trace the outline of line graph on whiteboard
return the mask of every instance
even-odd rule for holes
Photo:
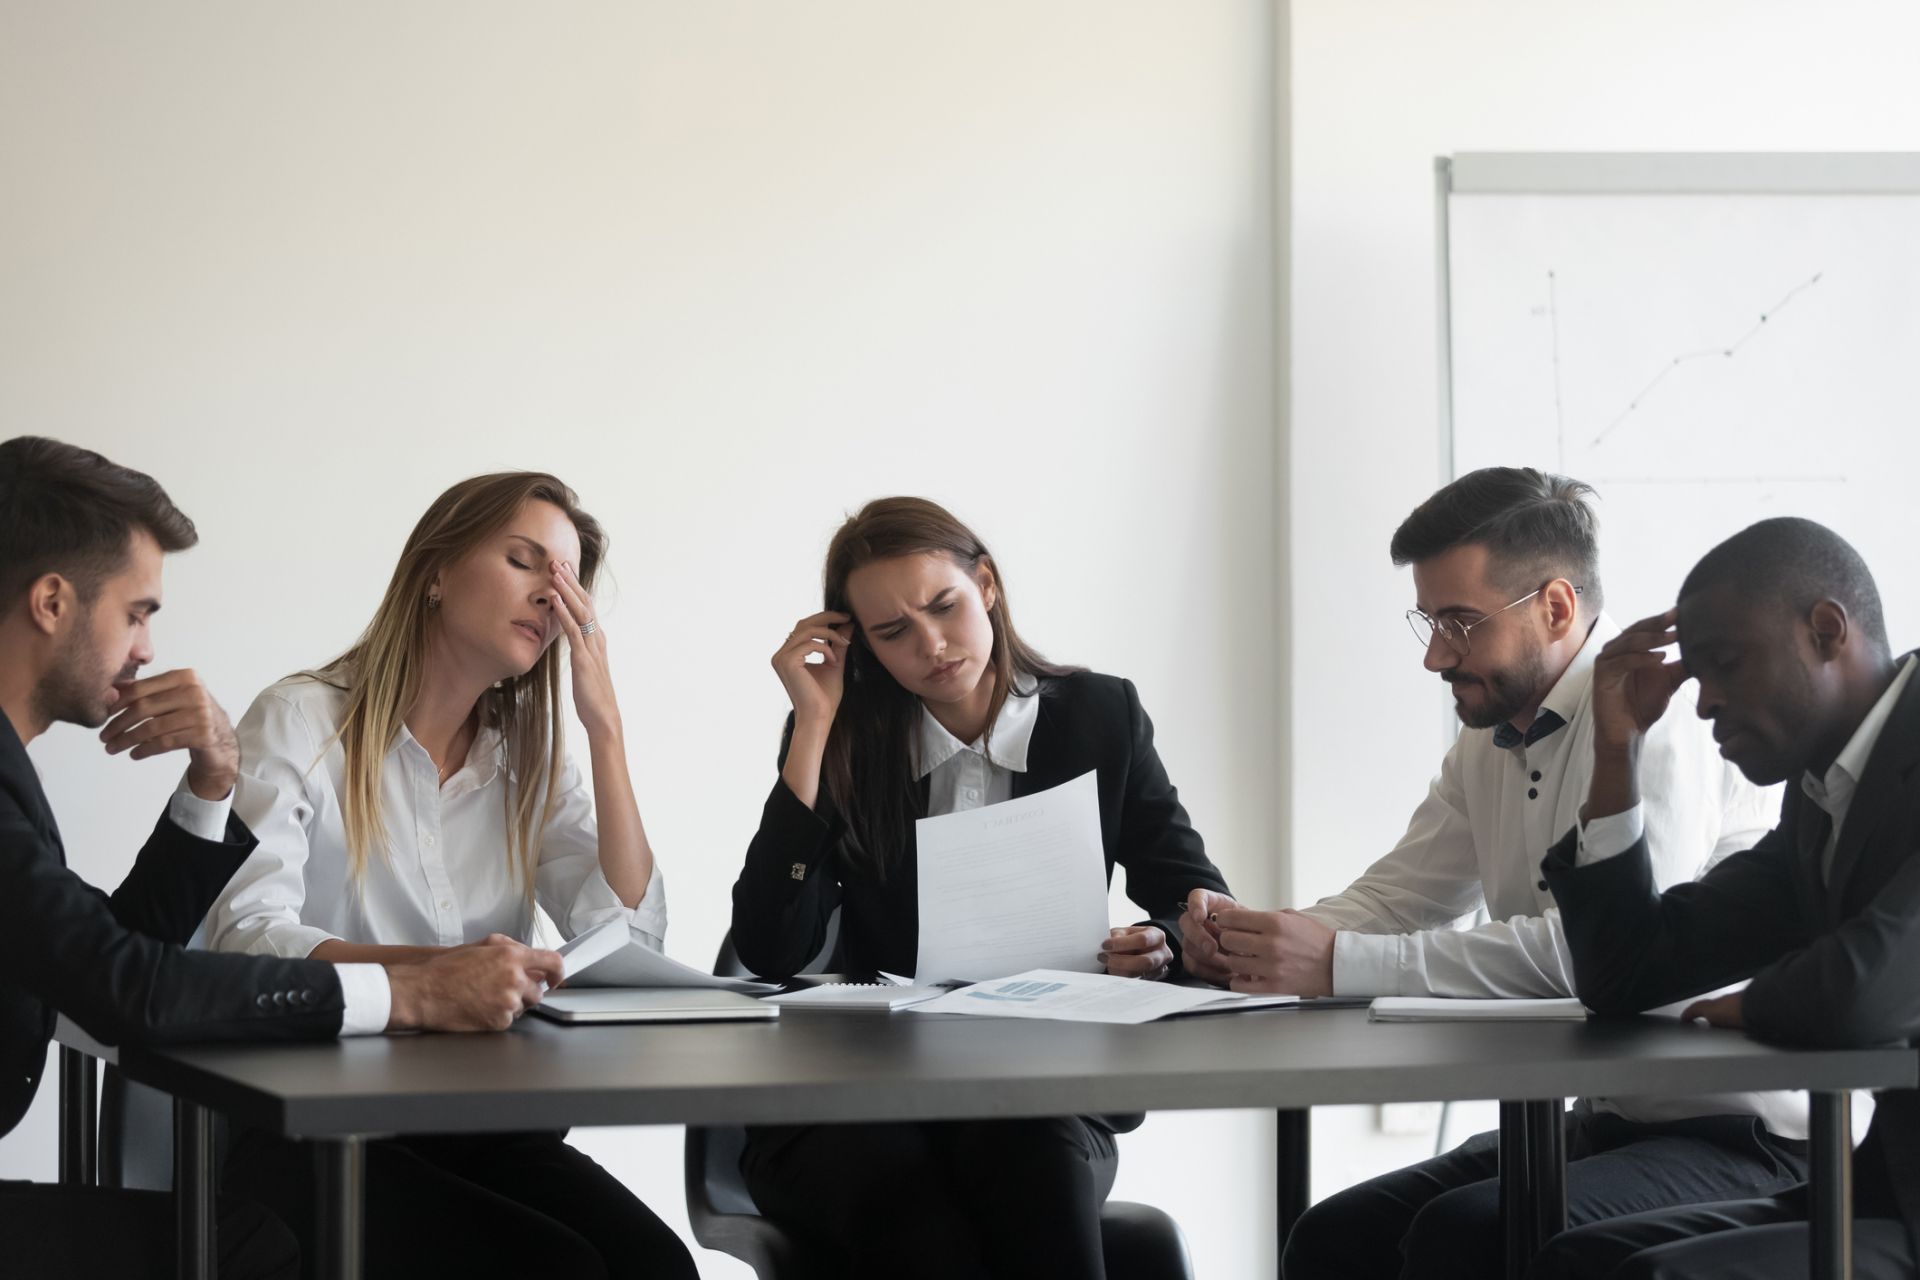
[[[1722,342],[1682,349],[1661,362],[1651,375],[1621,399],[1619,408],[1584,439],[1584,449],[1596,452],[1632,424],[1646,405],[1657,400],[1670,379],[1685,379],[1693,365],[1738,361],[1751,349],[1764,350],[1764,339],[1781,327],[1780,320],[1804,295],[1820,286],[1828,273],[1823,269],[1791,285],[1769,306],[1757,312],[1748,327]],[[1531,315],[1548,323],[1558,469],[1564,473],[1568,464],[1569,427],[1563,378],[1560,284],[1557,269],[1546,271],[1544,303],[1533,308]],[[1616,485],[1775,485],[1846,484],[1845,476],[1809,474],[1704,475],[1685,476],[1600,474],[1591,475],[1593,482]]]

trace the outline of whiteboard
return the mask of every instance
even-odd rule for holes
[[[1860,549],[1879,581],[1895,651],[1920,644],[1920,576],[1911,569],[1920,514],[1920,156],[1477,156],[1439,162],[1443,447],[1454,475],[1495,464],[1535,466],[1584,479],[1599,491],[1607,611],[1623,623],[1670,606],[1687,571],[1710,546],[1758,519],[1791,513],[1830,525]]]

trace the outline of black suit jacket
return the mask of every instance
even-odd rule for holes
[[[1034,794],[1095,770],[1108,879],[1116,864],[1126,868],[1127,893],[1165,933],[1178,955],[1177,905],[1196,887],[1225,892],[1227,885],[1208,857],[1153,746],[1152,726],[1130,681],[1105,675],[1081,673],[1040,680],[1038,714],[1029,747],[1027,771],[1013,774],[1013,797]],[[879,880],[851,868],[842,855],[847,828],[823,792],[817,813],[804,804],[777,778],[733,892],[732,938],[746,967],[763,976],[790,977],[819,952],[832,911],[839,906],[845,966],[850,970],[911,973],[918,957],[917,862],[906,855]],[[928,786],[922,779],[920,813],[925,814]],[[795,866],[804,866],[804,879],[794,878]],[[1101,939],[1089,939],[1090,956]]]
[[[183,949],[215,897],[258,843],[242,822],[231,817],[224,842],[199,840],[163,816],[121,886],[110,897],[68,870],[60,834],[28,756],[9,719],[0,714],[0,1136],[17,1125],[37,1091],[57,1010],[106,1044],[222,1039],[323,1038],[338,1034],[344,1006],[336,970],[326,962],[229,955]]]
[[[1796,782],[1789,783],[1779,825],[1750,850],[1725,859],[1701,879],[1658,893],[1653,884],[1644,840],[1626,854],[1584,867],[1575,866],[1576,832],[1563,837],[1542,864],[1563,918],[1581,1000],[1598,1013],[1639,1012],[1751,977],[1743,1002],[1743,1017],[1754,1035],[1784,1043],[1839,1046],[1920,1040],[1920,676],[1915,674],[1898,700],[1868,760],[1841,829],[1830,879],[1823,879],[1819,863],[1830,825]],[[1920,1092],[1903,1090],[1881,1093],[1869,1136],[1854,1159],[1862,1214],[1902,1217],[1912,1232],[1920,1223]]]

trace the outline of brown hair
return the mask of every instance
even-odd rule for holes
[[[828,736],[822,772],[824,788],[849,827],[848,859],[857,868],[881,879],[907,848],[913,819],[921,815],[912,751],[922,703],[896,681],[872,652],[856,621],[855,642],[848,647],[842,699]],[[970,575],[986,564],[993,569],[997,590],[988,614],[994,636],[989,662],[996,683],[985,732],[987,736],[1019,677],[1064,676],[1080,669],[1052,664],[1019,637],[1011,618],[1004,575],[976,534],[940,505],[918,497],[891,497],[871,501],[837,530],[827,552],[823,578],[825,608],[853,615],[846,587],[853,572],[873,562],[918,554],[943,554]]]
[[[1489,467],[1467,473],[1435,492],[1406,518],[1393,535],[1389,554],[1396,567],[1421,562],[1463,545],[1482,545],[1488,549],[1491,575],[1510,591],[1522,591],[1559,575],[1577,587],[1588,608],[1598,611],[1604,603],[1598,565],[1598,521],[1590,503],[1595,490],[1581,481],[1531,468]]]
[[[193,522],[173,504],[159,484],[146,474],[113,463],[99,453],[52,439],[22,435],[0,443],[0,617],[10,610],[18,594],[47,573],[57,573],[72,583],[82,603],[92,604],[102,582],[125,564],[135,529],[146,530],[166,553],[187,550],[199,541]]]
[[[606,550],[606,535],[597,520],[580,508],[575,492],[550,473],[508,472],[476,476],[452,486],[433,502],[409,535],[383,598],[365,632],[352,648],[311,676],[348,691],[347,705],[336,735],[345,752],[345,792],[342,798],[352,882],[363,876],[371,848],[385,841],[380,806],[382,764],[418,694],[427,651],[428,588],[436,573],[459,560],[503,528],[526,501],[541,500],[557,506],[575,526],[581,540],[580,584],[590,591]],[[490,688],[479,701],[480,724],[501,732],[515,786],[508,789],[508,859],[528,896],[533,893],[536,827],[543,826],[554,806],[550,784],[559,777],[564,757],[562,659],[557,646],[550,646],[529,671]]]

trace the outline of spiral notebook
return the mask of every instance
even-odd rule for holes
[[[869,983],[828,983],[763,998],[765,1003],[793,1007],[831,1009],[897,1010],[933,999],[947,993],[945,988],[900,985],[888,982]]]

